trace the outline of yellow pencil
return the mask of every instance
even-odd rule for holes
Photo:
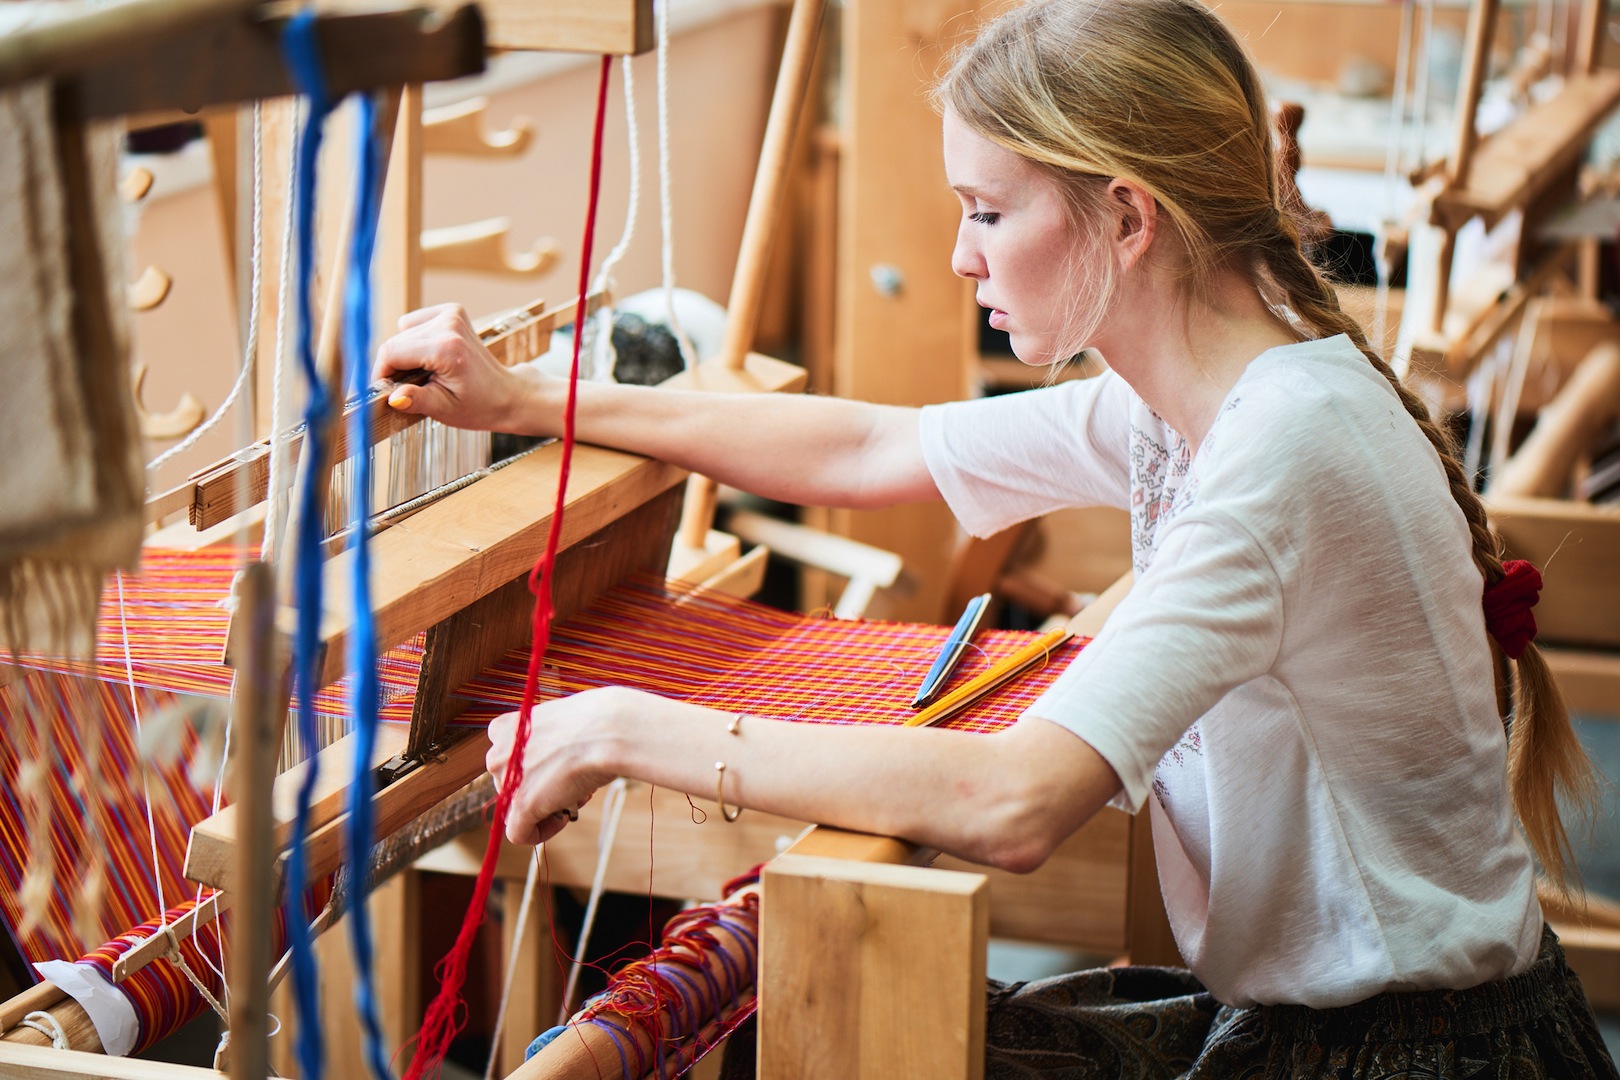
[[[903,726],[926,726],[944,719],[984,696],[1042,659],[1073,635],[1067,627],[1060,627],[1043,635],[1012,655],[994,664],[988,669],[906,720]]]

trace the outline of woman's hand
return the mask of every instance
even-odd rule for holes
[[[396,384],[388,403],[399,411],[422,415],[455,427],[523,434],[546,434],[538,420],[546,414],[543,404],[538,401],[546,376],[526,364],[510,370],[499,363],[480,340],[461,305],[445,304],[408,313],[399,320],[400,332],[379,346],[373,379],[393,379],[405,372],[427,371],[432,377],[422,385]]]
[[[592,690],[535,706],[531,713],[530,733],[525,746],[522,781],[511,801],[505,833],[511,843],[532,845],[545,842],[572,820],[571,813],[588,801],[595,790],[616,778],[596,765],[604,720],[629,700],[640,696],[637,692],[613,687]],[[503,787],[513,749],[519,715],[515,711],[496,718],[487,729],[492,744],[486,756],[486,768]]]

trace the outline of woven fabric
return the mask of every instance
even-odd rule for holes
[[[693,595],[661,582],[636,581],[616,588],[556,630],[541,679],[542,701],[606,685],[629,686],[721,710],[820,723],[902,723],[914,714],[910,703],[951,628],[942,626],[823,618],[785,612],[749,601]],[[1082,646],[1073,640],[1053,652],[1047,662],[940,725],[956,730],[989,731],[1009,726],[1048,685]],[[477,706],[462,717],[462,723],[479,723],[518,705],[528,652],[519,649],[457,692]],[[992,630],[978,634],[950,684],[961,684],[1028,643],[1035,634]]]
[[[103,590],[94,657],[80,662],[42,651],[22,652],[14,662],[30,669],[75,672],[118,684],[132,679],[137,688],[226,699],[231,692],[232,670],[222,664],[230,618],[231,584],[248,553],[218,546],[194,552],[148,549],[143,553],[141,571],[108,582]],[[383,700],[391,701],[414,693],[423,644],[421,635],[387,652],[380,660]],[[334,717],[347,715],[348,679],[323,689],[316,699],[317,712]]]
[[[106,966],[157,923],[146,923],[159,908],[129,679],[143,719],[169,711],[185,694],[224,702],[232,676],[220,663],[230,616],[224,604],[243,553],[147,551],[141,572],[103,590],[96,656],[77,662],[32,653],[17,658],[27,673],[0,691],[0,914],[30,962],[89,954],[94,944],[76,934],[71,901],[94,848],[87,808],[97,812],[109,844],[104,933],[148,925],[97,948],[85,962]],[[621,684],[727,711],[830,724],[900,723],[914,714],[908,705],[949,631],[949,627],[801,616],[761,604],[697,595],[660,581],[634,581],[611,591],[555,630],[539,689],[542,701],[598,686]],[[185,762],[197,756],[196,735],[183,729],[176,765],[151,770],[159,874],[167,903],[198,896],[181,874],[190,827],[211,811],[211,793],[193,782]],[[28,862],[27,823],[30,808],[16,781],[22,762],[47,760],[53,893],[48,914],[25,935],[19,895]],[[126,990],[141,1016],[143,1046],[207,1007],[175,968],[161,961],[152,975]],[[1080,647],[1072,642],[1025,675],[941,726],[985,732],[1010,725]],[[474,705],[460,723],[478,723],[519,706],[528,651],[521,648],[458,692]],[[408,722],[423,644],[420,637],[388,651],[382,662],[386,720]],[[1010,631],[984,631],[952,682],[964,681],[1026,644],[1034,635]],[[95,799],[74,778],[84,768],[81,734],[99,726],[107,735]],[[345,684],[326,688],[317,706],[335,717],[346,713]],[[200,946],[218,963],[218,937],[209,930]],[[192,947],[189,961],[200,976],[209,970]],[[35,717],[48,747],[31,734]]]
[[[71,675],[33,671],[0,691],[0,716],[6,739],[0,759],[0,883],[0,911],[20,953],[29,963],[80,956],[111,978],[111,962],[158,925],[152,914],[161,910],[158,883],[173,918],[208,893],[183,879],[183,861],[191,825],[211,812],[211,791],[197,788],[187,765],[197,746],[188,726],[181,731],[182,752],[172,765],[150,769],[152,825],[156,838],[156,875],[129,687]],[[207,1007],[182,974],[167,961],[151,964],[119,987],[135,1006],[142,1022],[139,1050],[172,1031]],[[22,761],[46,762],[44,792],[49,830],[48,851],[30,851],[27,828],[34,794],[18,777]],[[214,964],[222,964],[217,930],[209,926],[183,950],[194,971],[211,981],[211,993],[219,994],[218,981],[198,950],[206,949]],[[95,914],[101,935],[88,941],[77,928],[81,895],[97,866],[106,879]],[[46,872],[51,895],[32,928],[25,926],[21,886],[29,870]],[[98,777],[87,777],[82,733],[97,730],[104,733]],[[157,717],[175,703],[174,694],[138,691],[142,717]],[[101,941],[130,927],[145,927],[105,943]],[[48,736],[48,746],[36,745],[36,731]],[[49,862],[44,868],[30,864],[41,857]]]

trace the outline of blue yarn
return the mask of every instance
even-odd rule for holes
[[[533,1057],[553,1041],[560,1035],[567,1031],[567,1027],[560,1025],[546,1030],[534,1039],[525,1051],[525,1061]]]
[[[370,412],[365,407],[354,410],[354,446],[359,447],[353,476],[354,536],[351,590],[354,624],[349,643],[356,744],[353,781],[349,790],[348,863],[353,899],[348,916],[356,970],[355,999],[362,1027],[365,1061],[375,1080],[389,1080],[391,1074],[373,987],[373,947],[366,902],[366,866],[374,831],[370,762],[373,757],[380,699],[375,628],[371,599],[368,525],[371,515],[372,468]],[[370,362],[372,303],[370,273],[380,212],[382,165],[373,132],[376,108],[372,96],[362,95],[359,101],[355,220],[350,266],[346,281],[345,350],[351,393],[359,394],[367,386]]]
[[[315,748],[318,738],[314,703],[321,609],[321,523],[317,490],[310,484],[301,500],[294,578],[298,610],[294,646],[294,667],[298,728],[304,745],[311,753],[299,792],[288,861],[285,899],[287,934],[291,955],[291,982],[297,1019],[297,1054],[302,1080],[320,1080],[324,1066],[318,1000],[318,982],[310,934],[306,895],[308,884],[305,843],[312,795],[317,776]],[[315,175],[324,122],[332,107],[326,91],[312,10],[306,8],[295,14],[284,31],[282,47],[295,81],[307,99],[308,115],[299,137],[295,191],[296,258],[294,299],[297,352],[309,392],[305,414],[306,430],[315,431],[332,408],[316,367],[312,344],[309,292],[313,268]]]

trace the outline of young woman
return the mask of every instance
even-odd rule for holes
[[[1027,871],[1105,804],[1152,808],[1164,901],[1190,973],[1125,969],[991,991],[989,1076],[1616,1076],[1581,990],[1540,916],[1532,851],[1557,883],[1569,870],[1552,788],[1586,781],[1586,766],[1538,653],[1526,644],[1527,568],[1505,573],[1496,541],[1444,437],[1368,344],[1304,254],[1281,196],[1267,103],[1241,45],[1195,0],[1077,0],[1023,6],[990,24],[939,85],[947,179],[963,205],[953,263],[1027,364],[1055,364],[1092,345],[1112,370],[1099,378],[1002,398],[914,410],[811,397],[736,398],[597,384],[579,388],[579,437],[668,459],[743,489],[798,503],[868,507],[940,497],[980,536],[1063,505],[1104,504],[1130,508],[1136,584],[1102,632],[1014,727],[991,737],[930,730],[819,727],[732,716],[614,688],[539,707],[508,832],[514,843],[544,840],[597,788],[620,774],[694,793],[711,792],[719,758],[736,803],[800,819],[903,837],[983,863]],[[465,426],[554,434],[565,387],[532,371],[495,365],[456,307],[417,312],[381,351],[378,375],[426,367],[433,381],[397,389],[395,406]],[[1517,659],[1511,750],[1498,712],[1493,657],[1500,646]],[[513,739],[510,718],[491,727],[490,770],[501,776]]]

